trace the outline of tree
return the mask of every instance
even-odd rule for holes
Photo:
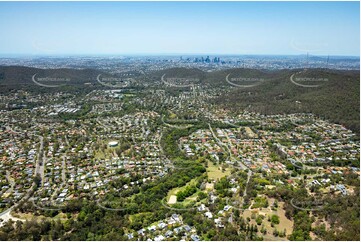
[[[271,223],[275,224],[279,224],[280,220],[279,221],[279,216],[274,214],[274,215],[271,216]]]
[[[37,188],[38,187],[41,185],[41,179],[40,174],[36,174],[36,176],[34,178],[34,182]]]
[[[263,220],[264,219],[260,216],[257,216],[256,221],[257,225],[261,225]]]

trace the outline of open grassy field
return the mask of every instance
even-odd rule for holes
[[[132,222],[138,217],[142,216],[151,215],[151,213],[149,212],[144,212],[140,213],[134,214],[129,215],[129,221]]]
[[[225,170],[221,170],[220,166],[219,165],[215,165],[211,162],[208,162],[208,167],[206,169],[208,177],[208,178],[212,179],[217,180],[223,177],[228,176],[231,174],[231,168],[226,168]]]
[[[60,220],[66,220],[68,219],[66,214],[64,213],[60,213],[53,217],[52,218],[43,216],[43,215],[36,216],[36,215],[29,213],[23,213],[19,212],[17,213],[13,212],[12,215],[17,218],[27,220],[35,220],[39,222],[45,219],[50,219],[55,220],[59,219]]]
[[[113,147],[109,147],[108,145],[109,141],[102,141],[100,145],[101,148],[95,151],[94,158],[97,159],[102,159],[109,158],[109,159],[115,156],[116,156],[115,149],[119,146]],[[103,149],[103,146],[106,146],[106,149]]]

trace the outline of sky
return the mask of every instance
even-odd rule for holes
[[[360,2],[0,2],[0,55],[141,55],[176,54],[265,55],[298,55],[302,54],[360,56]]]

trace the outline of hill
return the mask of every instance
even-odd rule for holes
[[[232,90],[228,93],[221,96],[214,102],[232,110],[244,109],[267,114],[309,112],[336,123],[340,123],[359,133],[360,107],[360,79],[358,71],[340,71],[325,69],[312,69],[305,72],[302,70],[285,70],[270,72],[263,72],[264,81],[255,86],[245,88],[232,86],[224,80],[222,85],[229,85]],[[249,76],[257,76],[249,70],[233,70],[234,72],[245,73]],[[297,85],[291,81],[291,76],[295,74],[293,79],[305,86],[301,86]],[[223,73],[217,73],[217,75],[225,75],[224,71]],[[255,73],[261,77],[261,72]]]
[[[93,86],[97,85],[96,76],[102,72],[91,69],[64,69],[66,68],[58,69],[42,69],[29,67],[15,66],[0,66],[0,92],[7,92],[13,90],[22,89],[42,91],[46,92],[50,92],[55,91],[54,88],[45,88],[38,85],[34,80],[44,80],[39,82],[52,86],[60,86],[55,90],[73,90],[80,89],[84,88],[84,84],[89,84]]]

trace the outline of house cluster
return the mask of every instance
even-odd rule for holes
[[[360,172],[359,168],[353,167],[349,167],[329,166],[326,168],[319,168],[322,175],[311,177],[307,179],[308,184],[306,185],[310,188],[315,187],[313,188],[318,188],[323,190],[326,192],[334,193],[338,193],[342,195],[346,195],[353,194],[355,187],[350,185],[343,184],[344,178],[346,174],[354,173],[360,176]]]
[[[226,156],[225,163],[232,165],[235,161],[227,160],[232,156],[252,170],[262,170],[268,173],[291,174],[285,164],[276,159],[271,159],[271,153],[276,147],[276,152],[282,157],[290,161],[295,166],[311,168],[316,168],[323,174],[323,178],[313,178],[313,176],[307,178],[308,187],[321,187],[327,191],[337,191],[344,195],[354,192],[353,188],[342,184],[343,175],[350,172],[360,174],[359,169],[350,165],[350,161],[355,163],[359,158],[359,143],[352,132],[340,125],[327,122],[316,118],[309,114],[278,115],[266,116],[249,113],[245,113],[235,118],[229,118],[226,113],[222,113],[219,118],[222,122],[231,124],[242,123],[248,125],[260,125],[255,128],[251,126],[241,126],[229,129],[215,129],[215,133],[211,129],[199,130],[186,137],[180,138],[179,145],[188,156],[208,156],[218,162],[220,158]],[[296,177],[285,181],[294,185],[298,185],[293,181],[300,180]],[[332,179],[333,175],[337,175],[341,178]],[[333,167],[334,163],[339,166]],[[245,118],[240,121],[240,117]]]
[[[161,158],[159,145],[160,129],[150,129],[154,126],[153,119],[158,116],[153,112],[147,113],[137,113],[133,115],[126,115],[121,118],[101,118],[90,119],[78,126],[72,122],[73,128],[53,129],[47,139],[48,143],[45,145],[44,174],[42,187],[37,193],[36,198],[43,202],[54,200],[59,203],[78,197],[89,196],[103,197],[108,191],[115,188],[110,186],[111,182],[123,177],[128,178],[122,187],[118,187],[116,191],[124,191],[154,180],[165,175],[169,169]],[[122,148],[119,142],[115,142],[116,146],[109,146],[109,140],[120,140],[128,142],[129,146]]]
[[[61,113],[74,113],[78,112],[81,108],[81,107],[75,104],[69,105],[63,105],[58,104],[54,105],[51,105],[51,106],[47,108],[52,110],[47,114],[50,116],[55,116]],[[41,106],[40,108],[42,108]]]
[[[206,153],[210,154],[211,157],[216,160],[219,161],[218,153],[223,152],[224,152],[224,149],[213,139],[212,134],[209,130],[197,130],[196,132],[192,134],[188,137],[184,137],[180,138],[179,143],[180,141],[180,145],[187,155],[188,156],[193,156],[196,154],[201,154],[205,155]]]
[[[193,85],[199,82],[199,78],[191,78],[173,77],[168,77],[170,78],[165,78],[166,80],[166,85],[173,86],[180,86],[189,85]]]
[[[147,90],[143,93],[145,97],[139,98],[134,98],[132,102],[145,108],[154,110],[158,110],[159,108],[163,108],[169,111],[179,113],[177,114],[195,115],[199,115],[200,112],[205,113],[209,108],[209,104],[207,101],[211,98],[215,96],[215,94],[212,90],[204,89],[198,86],[193,86],[188,89],[186,89],[179,93],[173,93],[163,89],[151,89]]]
[[[359,141],[355,141],[354,138],[355,134],[340,125],[332,124],[319,120],[314,123],[310,124],[299,125],[292,131],[266,133],[261,131],[262,135],[268,139],[276,140],[279,142],[278,146],[284,152],[286,156],[290,157],[302,163],[309,164],[316,163],[327,164],[333,162],[341,163],[343,161],[356,161],[359,157]]]
[[[212,160],[219,162],[220,160],[220,156],[227,157],[229,151],[231,156],[235,158],[238,162],[241,162],[249,168],[253,170],[257,169],[261,169],[267,172],[275,172],[281,174],[288,174],[285,165],[277,161],[271,163],[270,156],[270,152],[264,139],[257,138],[249,139],[250,131],[253,138],[253,132],[248,130],[250,127],[243,128],[221,129],[217,128],[213,136],[211,130],[199,130],[193,133],[188,137],[182,137],[180,140],[180,145],[184,151],[188,156],[195,156],[193,155],[204,156],[209,155]],[[224,163],[234,164],[234,162],[227,159]]]
[[[173,214],[164,220],[156,222],[153,224],[145,228],[141,228],[140,230],[131,232],[130,230],[126,235],[129,240],[137,240],[158,241],[180,240],[182,241],[200,241],[201,239],[197,232],[195,228],[188,225],[183,222],[181,215],[177,214]]]
[[[1,126],[0,133],[1,142],[0,147],[1,166],[0,175],[0,196],[2,204],[9,204],[14,201],[20,200],[31,186],[36,174],[40,176],[41,180],[40,187],[33,196],[35,203],[41,206],[45,204],[61,204],[76,197],[91,196],[103,196],[110,189],[114,189],[108,184],[122,177],[129,178],[118,190],[126,190],[154,180],[165,175],[168,171],[169,167],[164,164],[159,146],[160,130],[154,123],[154,119],[158,117],[154,112],[140,112],[133,115],[126,115],[121,118],[92,118],[81,123],[70,120],[65,123],[34,121],[27,131],[17,132],[10,128],[19,123],[18,119],[5,116],[1,117],[1,121],[6,124]],[[130,145],[126,147],[120,147],[121,141],[115,148],[107,145],[111,140],[126,141]],[[35,116],[46,109],[31,110]]]
[[[220,211],[213,212],[204,204],[199,204],[201,205],[197,207],[197,211],[207,218],[213,221],[216,227],[220,228],[224,228],[225,226],[225,222],[232,222],[232,219],[226,219],[226,214],[229,215],[232,208],[232,206],[230,205],[225,205],[223,209],[219,210]],[[212,198],[210,198],[210,203],[208,204],[212,204]]]
[[[35,166],[36,162],[37,144],[35,143],[36,137],[28,133],[21,133],[13,131],[11,128],[5,128],[0,130],[0,201],[1,207],[7,207],[17,201],[19,201],[32,185]]]
[[[70,100],[76,96],[73,94],[61,92],[55,92],[38,94],[22,90],[18,90],[14,92],[10,92],[5,95],[0,95],[0,110],[15,110],[23,108],[28,108],[38,104],[42,105],[45,103],[56,103],[61,102],[65,99]],[[31,110],[38,110],[38,107],[36,107]]]

